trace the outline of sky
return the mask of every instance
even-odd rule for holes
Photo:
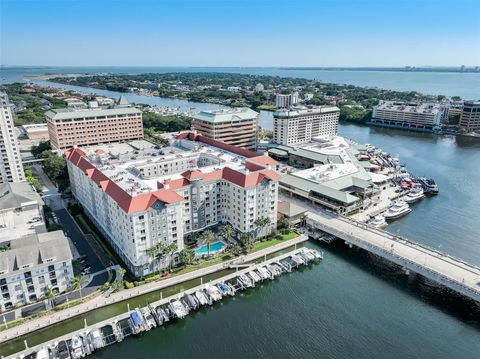
[[[5,65],[89,66],[380,66],[439,66],[480,65],[480,0],[210,0],[0,0],[0,64]]]

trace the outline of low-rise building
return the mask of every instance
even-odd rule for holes
[[[356,157],[361,146],[351,143],[343,138],[336,136],[324,136],[314,138],[312,142],[299,148],[294,151],[296,158],[305,157],[300,163],[301,170],[293,172],[283,177],[280,181],[280,189],[292,196],[297,196],[336,212],[346,214],[362,209],[364,199],[374,194],[374,185],[371,174],[368,170],[369,164],[358,161]]]
[[[330,135],[336,135],[337,131],[340,112],[339,108],[335,107],[327,107],[297,107],[285,110],[281,110],[274,112],[273,141],[278,144],[292,145],[310,142],[312,138],[319,136]]]
[[[41,124],[35,124],[23,125],[22,128],[27,138],[31,140],[48,140],[49,136],[48,131],[48,127],[47,123],[43,123]]]
[[[248,108],[230,108],[213,111],[202,111],[193,116],[192,126],[194,130],[206,137],[215,140],[224,142],[238,147],[250,149],[255,149],[257,144],[258,113]]]
[[[28,182],[12,182],[8,183],[0,184],[0,245],[4,244],[13,240],[13,239],[37,233],[41,233],[46,231],[43,209],[43,201]]]
[[[176,244],[177,252],[182,249],[184,236],[220,223],[229,223],[239,232],[259,234],[255,221],[260,218],[268,218],[271,223],[260,229],[262,234],[268,234],[276,227],[278,183],[280,176],[275,170],[277,162],[267,156],[211,139],[196,133],[183,133],[171,140],[170,146],[161,149],[146,141],[138,141],[80,148],[67,151],[66,157],[72,192],[89,216],[107,238],[112,246],[135,276],[145,275],[163,268],[176,261],[176,254],[161,258],[155,258],[148,249],[161,244],[165,245]]]
[[[480,101],[465,101],[464,103],[463,110],[461,115],[459,124],[461,128],[468,132],[480,132]]]
[[[34,302],[44,297],[45,289],[49,288],[55,293],[60,293],[68,290],[73,277],[72,256],[68,241],[61,230],[57,231],[29,235],[12,241],[8,250],[0,252],[0,312],[6,311],[22,305]]]
[[[134,107],[130,107],[127,101],[122,97],[114,107],[99,107],[84,109],[66,108],[68,109],[54,109],[47,111],[45,115],[47,120],[50,142],[54,149],[63,149],[94,144],[114,142],[138,139],[143,139],[143,131],[142,112]]]
[[[399,128],[403,128],[415,130],[432,130],[440,126],[441,121],[444,116],[445,107],[439,104],[433,103],[412,103],[389,101],[380,101],[379,105],[373,107],[371,122],[373,124]]]

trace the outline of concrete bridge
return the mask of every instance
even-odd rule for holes
[[[311,230],[310,234],[315,235],[314,229],[318,229],[343,240],[350,245],[354,245],[384,258],[403,267],[406,273],[415,272],[464,296],[480,303],[480,268],[436,250],[409,240],[372,227],[349,218],[332,213],[315,211],[310,210],[307,214],[307,227]],[[306,204],[305,208],[310,207]]]

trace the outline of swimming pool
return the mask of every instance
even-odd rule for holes
[[[223,246],[224,248],[226,244],[225,243],[221,241],[217,241],[210,244],[210,254],[213,254],[222,250]],[[208,247],[206,244],[200,247],[195,250],[195,254],[199,256],[206,255],[208,254]]]

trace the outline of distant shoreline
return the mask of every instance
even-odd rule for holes
[[[286,70],[319,71],[372,71],[379,72],[377,71],[388,72],[421,72],[444,73],[476,73],[480,74],[480,66],[475,67],[466,67],[462,69],[458,67],[403,67],[279,67],[280,70]]]

